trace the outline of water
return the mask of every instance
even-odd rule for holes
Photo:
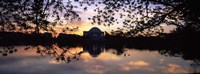
[[[4,47],[0,47],[1,52],[0,61],[0,74],[176,74],[189,73],[200,72],[200,68],[197,62],[196,62],[192,59],[183,59],[183,54],[178,54],[164,53],[168,51],[164,50],[154,50],[144,49],[128,48],[124,47],[119,49],[112,48],[108,48],[103,45],[103,46],[99,45],[91,46],[76,46],[72,47],[66,46],[60,47],[57,45],[53,45],[51,46],[24,46]]]

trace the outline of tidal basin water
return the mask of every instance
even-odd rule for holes
[[[84,47],[80,46],[70,47],[58,47],[57,45],[53,45],[51,46],[24,46],[4,47],[0,47],[0,74],[178,74],[189,73],[200,72],[200,68],[198,64],[193,60],[187,60],[180,57],[182,55],[177,54],[171,55],[164,52],[167,50],[150,50],[146,49],[124,48],[119,49],[111,48],[107,48],[100,46],[90,46]]]

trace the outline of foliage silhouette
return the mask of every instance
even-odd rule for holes
[[[1,28],[0,29],[2,31],[10,31],[10,30],[30,32],[40,33],[40,31],[50,31],[55,32],[53,28],[56,25],[61,25],[65,22],[67,22],[73,20],[80,20],[80,18],[76,11],[72,10],[75,6],[71,4],[71,1],[65,0],[1,0],[0,3],[0,10],[2,11],[0,14],[0,19],[1,17],[0,24]],[[63,18],[64,20],[61,19]],[[65,3],[67,4],[64,4]]]
[[[166,25],[168,26],[172,25],[178,27],[173,31],[176,32],[180,32],[180,30],[191,32],[196,31],[194,32],[199,32],[200,27],[199,26],[199,11],[200,9],[198,7],[199,5],[197,1],[185,0],[103,0],[98,3],[100,3],[106,5],[102,8],[98,7],[93,11],[97,12],[97,15],[96,15],[91,18],[89,18],[92,22],[93,23],[102,24],[108,26],[116,24],[123,24],[123,28],[119,28],[119,30],[115,32],[120,34],[119,35],[131,36],[146,35],[146,36],[153,35],[158,35],[161,33],[163,33],[164,29],[162,25]],[[120,21],[124,21],[122,23],[118,22]],[[126,33],[124,34],[121,33]]]
[[[98,23],[96,24],[108,26],[116,24],[123,24],[123,28],[118,28],[118,31],[115,31],[121,35],[126,36],[130,36],[147,35],[145,36],[154,35],[158,35],[163,32],[163,24],[176,26],[177,28],[172,32],[192,31],[199,32],[199,10],[198,5],[199,7],[198,1],[184,0],[101,0],[97,1],[93,0],[71,0],[73,1],[67,0],[0,0],[0,7],[2,12],[0,13],[1,19],[0,21],[1,25],[1,31],[8,30],[18,30],[33,31],[27,29],[34,29],[34,32],[39,33],[39,31],[44,30],[53,31],[53,26],[59,24],[61,25],[66,22],[69,22],[76,19],[80,21],[80,17],[78,13],[74,9],[82,7],[84,11],[87,11],[89,7],[93,6],[97,7],[93,10],[98,14],[92,17],[88,18],[92,24]],[[50,18],[54,18],[54,21],[49,21]],[[62,20],[63,17],[65,21]],[[70,28],[65,28],[68,29]]]

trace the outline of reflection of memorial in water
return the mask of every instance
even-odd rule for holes
[[[95,43],[90,43],[86,44],[83,46],[83,50],[84,52],[88,52],[92,57],[98,57],[99,54],[100,56],[101,52],[103,52],[105,49],[104,43],[93,42]]]
[[[127,51],[125,47],[122,45],[124,44],[120,45],[106,44],[108,45],[104,44],[106,43],[100,42],[91,42],[83,45],[83,50],[84,52],[88,52],[92,57],[97,57],[102,53],[104,52],[109,53],[116,54],[114,55],[121,56],[121,55],[125,56],[128,55],[126,56],[130,56],[130,54],[127,54],[126,51]]]

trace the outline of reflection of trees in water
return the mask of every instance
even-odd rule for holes
[[[171,47],[163,49],[165,48],[161,47],[163,48],[158,47],[157,49],[154,45],[154,49],[145,49],[143,50],[157,51],[158,51],[158,53],[167,57],[179,57],[185,60],[190,61],[190,65],[191,67],[190,69],[192,73],[198,73],[200,70],[199,71],[200,67],[200,57],[199,57],[200,55],[197,49],[199,49],[199,47],[194,45],[195,46],[188,46],[190,45],[184,46],[175,45],[177,46],[175,47]],[[137,50],[142,50],[142,48],[145,48],[145,46],[140,49]]]
[[[169,57],[173,56],[174,57],[179,57],[183,56],[183,53],[178,51],[175,49],[167,50],[169,49],[165,49],[157,51],[162,55],[166,56],[166,57],[170,56]]]
[[[128,50],[125,50],[125,48],[118,45],[116,46],[117,45],[112,46],[114,45],[106,45],[106,47],[104,43],[92,43],[90,44],[83,45],[83,51],[75,51],[74,53],[73,49],[71,48],[75,48],[74,47],[68,46],[63,46],[59,47],[59,45],[54,45],[48,46],[50,45],[43,46],[39,45],[31,46],[26,46],[22,49],[26,51],[32,50],[36,51],[34,52],[42,56],[49,56],[53,58],[58,62],[64,62],[68,63],[74,61],[78,61],[82,53],[87,52],[93,57],[99,57],[97,56],[104,52],[108,52],[119,56],[125,56],[123,57],[130,56],[130,54],[124,53]],[[13,54],[11,53],[16,53],[16,52],[21,49],[19,49],[13,46],[5,46],[0,50],[0,54],[2,54],[2,56],[7,56]],[[73,50],[69,50],[71,49],[72,49]],[[117,47],[114,47],[115,46]]]
[[[200,68],[200,62],[199,64],[200,60],[194,60],[190,65],[192,68],[191,72],[192,71],[194,73],[198,73],[198,69]]]
[[[36,53],[41,55],[42,56],[48,56],[52,57],[58,62],[67,62],[65,63],[73,62],[79,60],[80,57],[82,53],[87,52],[93,57],[98,57],[101,53],[106,52],[114,54],[120,56],[125,56],[123,57],[129,56],[131,55],[126,53],[128,50],[126,48],[130,49],[134,49],[143,51],[146,50],[153,51],[157,51],[162,55],[166,56],[167,57],[180,57],[184,59],[184,60],[188,60],[192,61],[191,63],[191,67],[193,71],[191,72],[196,72],[196,70],[198,70],[200,66],[200,59],[198,50],[194,50],[197,48],[195,47],[188,47],[166,48],[166,49],[158,47],[159,48],[154,47],[153,49],[151,48],[149,48],[149,49],[144,46],[142,47],[137,47],[133,45],[125,45],[118,43],[120,44],[114,43],[115,44],[103,43],[89,43],[91,44],[87,44],[83,45],[83,51],[77,51],[69,50],[74,47],[69,46],[65,46],[59,47],[58,45],[44,46],[27,46],[23,49],[26,51],[31,50],[35,50]],[[5,46],[1,48],[0,53],[2,56],[6,56],[10,54],[14,53],[18,51],[14,46]]]
[[[6,55],[11,54],[17,52],[17,49],[14,48],[14,46],[6,46],[2,47],[2,49],[0,50],[0,54],[3,56],[8,56]]]
[[[31,50],[36,50],[36,53],[41,55],[42,56],[49,56],[55,58],[56,61],[59,62],[64,62],[68,63],[72,61],[76,61],[79,60],[80,55],[84,52],[82,51],[76,52],[74,53],[69,50],[71,48],[67,47],[59,48],[58,46],[54,45],[50,46],[27,46],[23,49],[26,51]],[[2,56],[6,56],[15,52],[18,52],[16,51],[20,49],[17,49],[13,46],[4,46],[6,47],[2,47],[4,48],[0,50],[0,54],[1,52]]]
[[[200,70],[197,69],[200,69],[200,56],[199,58],[200,55],[198,51],[199,50],[193,49],[191,47],[190,51],[189,49],[182,48],[180,49],[172,49],[158,50],[158,52],[162,55],[168,56],[179,57],[183,58],[185,60],[191,60],[192,62],[190,64],[191,68],[191,72],[194,73],[198,73]]]
[[[74,53],[70,51],[68,47],[59,48],[58,46],[54,45],[50,46],[45,46],[47,47],[39,46],[33,47],[33,49],[36,49],[36,53],[41,54],[41,56],[47,55],[52,57],[56,59],[55,60],[58,62],[62,62],[60,61],[68,63],[72,61],[76,61],[79,60],[80,55],[84,52],[82,51],[76,52]]]
[[[158,52],[162,55],[168,56],[179,57],[183,58],[185,60],[191,60],[192,62],[190,64],[191,68],[190,69],[192,73],[198,73],[200,70],[197,69],[200,69],[200,60],[199,56],[200,56],[198,51],[194,49],[195,50],[181,49],[174,49],[168,50],[170,49],[166,49],[164,50],[159,50]]]

